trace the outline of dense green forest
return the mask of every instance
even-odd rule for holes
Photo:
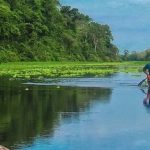
[[[108,25],[105,25],[94,22],[90,17],[81,13],[78,9],[67,6],[63,6],[56,0],[0,0],[0,62],[17,61],[114,61],[118,60],[118,49],[113,43],[112,45],[113,38],[112,34]]]
[[[120,58],[122,59],[120,60],[127,61],[149,61],[150,59],[150,49],[148,49],[142,52],[135,52],[137,51],[130,52],[127,50],[125,50],[123,56],[122,54]]]

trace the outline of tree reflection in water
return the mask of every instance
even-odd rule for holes
[[[38,136],[43,136],[47,135],[49,136],[53,136],[55,128],[59,124],[59,120],[60,114],[62,118],[68,118],[73,119],[70,117],[79,118],[80,116],[80,112],[84,112],[90,108],[90,103],[94,102],[94,100],[101,102],[109,102],[112,91],[111,89],[96,88],[62,87],[58,88],[55,86],[47,87],[49,86],[37,86],[25,85],[21,84],[21,81],[10,81],[6,79],[1,79],[0,82],[0,143],[10,148],[15,148],[15,145],[22,143],[32,144],[34,138]]]

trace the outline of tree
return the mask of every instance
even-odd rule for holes
[[[108,25],[103,25],[95,22],[88,16],[83,14],[76,8],[72,8],[69,6],[61,6],[58,0],[0,0],[0,49],[1,61],[11,61],[5,57],[9,54],[15,55],[16,61],[20,59],[21,61],[28,60],[90,60],[97,61],[106,60],[108,61],[117,60],[118,50],[116,46],[112,44],[113,38],[110,29]],[[13,58],[12,61],[15,61]]]

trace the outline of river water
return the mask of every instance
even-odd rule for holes
[[[13,150],[121,150],[150,150],[150,107],[147,96],[149,96],[147,88],[140,88],[136,85],[145,77],[141,74],[132,74],[121,73],[101,78],[80,78],[46,79],[42,81],[34,80],[35,81],[16,80],[0,79],[0,144],[8,147]]]

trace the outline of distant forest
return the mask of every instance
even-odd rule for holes
[[[147,49],[142,52],[135,52],[137,51],[130,52],[127,50],[125,50],[123,55],[120,56],[120,60],[125,61],[150,61],[150,49]]]
[[[56,0],[0,0],[0,62],[19,61],[115,61],[119,60],[119,51],[117,47],[113,43],[112,45],[113,37],[111,31],[108,25],[100,24],[95,22],[88,16],[83,14],[76,8],[72,8],[69,6],[63,6]]]

